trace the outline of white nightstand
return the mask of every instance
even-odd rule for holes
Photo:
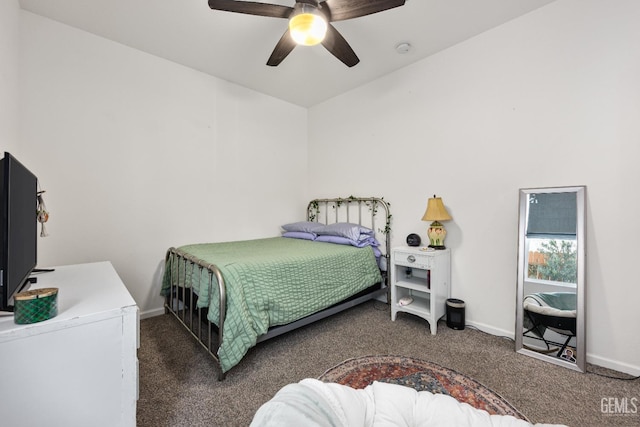
[[[450,250],[426,250],[426,248],[404,246],[392,249],[391,258],[391,318],[394,322],[398,312],[407,312],[421,317],[429,322],[431,333],[435,335],[437,330],[437,321],[446,314],[446,301],[450,296]],[[400,306],[398,302],[402,298],[409,296],[414,299],[409,305]]]

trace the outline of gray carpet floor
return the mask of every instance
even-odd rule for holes
[[[378,302],[369,302],[327,319],[260,344],[249,351],[241,363],[228,372],[224,382],[217,381],[216,370],[209,356],[170,314],[141,320],[141,344],[138,355],[140,365],[139,394],[137,422],[139,427],[186,426],[248,426],[256,410],[283,386],[310,377],[315,378],[346,359],[368,355],[403,355],[431,361],[464,374],[485,385],[503,397],[533,422],[562,423],[573,427],[618,425],[640,426],[640,380],[627,381],[608,378],[602,375],[626,377],[619,373],[589,365],[588,373],[584,374],[515,353],[513,340],[487,334],[471,328],[460,331],[450,329],[441,320],[436,336],[430,334],[427,322],[415,316],[399,312],[396,322],[391,322],[388,306]],[[629,403],[625,415],[601,405],[615,401]]]

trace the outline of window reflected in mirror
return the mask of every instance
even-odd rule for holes
[[[527,276],[529,280],[537,280],[549,282],[561,282],[556,284],[575,288],[577,279],[577,246],[575,240],[563,239],[528,238],[526,243],[528,255],[528,261]]]

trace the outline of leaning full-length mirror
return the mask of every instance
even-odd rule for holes
[[[518,262],[515,341],[517,352],[583,372],[586,366],[585,295],[585,247],[586,229],[585,224],[586,186],[520,189],[519,200]]]

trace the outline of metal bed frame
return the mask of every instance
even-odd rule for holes
[[[165,260],[165,269],[170,272],[170,285],[168,294],[165,298],[165,313],[172,313],[179,322],[213,358],[218,371],[218,380],[223,380],[225,375],[221,367],[217,352],[224,338],[223,333],[226,314],[226,291],[224,278],[216,265],[194,257],[174,247],[167,249]],[[378,298],[387,294],[389,283],[388,267],[390,259],[390,227],[391,217],[389,205],[383,198],[360,198],[351,196],[347,198],[315,199],[308,203],[307,210],[307,220],[329,224],[337,222],[352,222],[368,227],[376,231],[376,235],[384,235],[384,239],[379,239],[382,254],[380,261],[383,281],[333,306],[288,324],[270,328],[267,333],[257,338],[258,343],[307,325],[370,300]],[[207,320],[207,308],[197,308],[197,295],[191,289],[180,285],[189,274],[193,278],[195,272],[202,273],[203,268],[207,272],[209,292],[216,283],[219,289],[219,313],[218,326]],[[379,227],[375,220],[381,216],[378,210],[382,210],[383,218]]]

